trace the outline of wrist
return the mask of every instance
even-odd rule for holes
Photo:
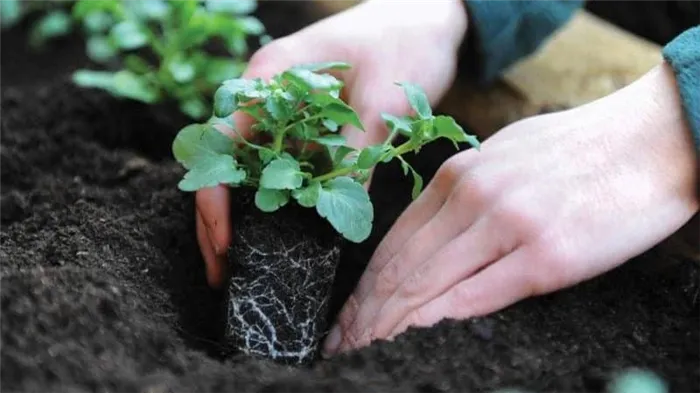
[[[698,193],[699,165],[693,138],[687,119],[683,110],[678,89],[672,69],[666,63],[662,63],[628,87],[610,96],[610,100],[600,109],[608,113],[615,113],[619,107],[620,114],[616,129],[611,131],[620,133],[620,139],[612,138],[631,145],[628,153],[636,157],[626,157],[632,166],[636,163],[646,170],[660,190],[665,190],[668,203],[678,203],[686,207],[688,213],[693,214],[698,211],[699,202]]]

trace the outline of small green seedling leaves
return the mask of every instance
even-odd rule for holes
[[[0,24],[3,29],[9,28],[15,25],[22,17],[22,7],[19,0],[4,0],[0,2]]]
[[[212,114],[214,93],[221,83],[241,75],[247,65],[248,51],[247,41],[251,36],[266,37],[264,25],[251,14],[256,8],[257,0],[76,0],[70,11],[44,2],[2,0],[2,27],[9,27],[30,11],[39,10],[45,12],[31,28],[29,40],[32,47],[41,48],[48,40],[71,33],[77,26],[85,35],[85,52],[94,63],[115,65],[120,64],[124,67],[110,73],[92,74],[87,70],[78,70],[73,78],[80,86],[102,89],[113,95],[152,104],[167,101],[174,103],[184,113],[194,119],[203,120]],[[207,47],[209,43],[221,39],[230,52],[220,57],[209,55]],[[222,115],[228,102],[223,102],[215,113]]]
[[[312,208],[346,239],[353,242],[362,242],[371,234],[374,216],[373,207],[364,185],[376,164],[398,159],[406,176],[411,175],[413,179],[412,197],[416,199],[423,187],[423,178],[402,156],[407,153],[419,151],[422,146],[438,138],[447,138],[455,143],[468,142],[474,144],[476,139],[468,134],[449,116],[434,116],[420,86],[406,83],[401,84],[415,114],[398,116],[386,113],[380,115],[390,133],[384,142],[357,149],[348,146],[343,131],[350,127],[364,131],[364,126],[354,109],[338,97],[344,83],[331,74],[331,70],[348,70],[349,64],[340,62],[329,62],[294,66],[265,81],[258,79],[232,78],[223,80],[214,94],[214,113],[207,123],[190,125],[182,129],[173,143],[173,155],[188,171],[180,184],[180,189],[190,191],[218,184],[250,187],[256,189],[255,204],[263,212],[277,211],[292,201],[305,208]],[[246,113],[255,120],[249,130],[237,130],[231,119],[236,112]],[[237,142],[215,129],[214,124],[235,131],[242,139]],[[393,138],[400,134],[409,139],[398,147],[392,144]]]
[[[373,207],[367,193],[361,184],[348,177],[342,176],[325,182],[320,189],[316,208],[318,213],[329,221],[333,227],[347,239],[354,242],[362,242],[370,235],[374,216]]]

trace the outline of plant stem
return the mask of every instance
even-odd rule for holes
[[[352,167],[348,167],[337,169],[322,175],[320,175],[311,179],[313,181],[318,181],[320,182],[331,179],[335,177],[343,176],[352,173],[355,168],[354,166],[350,166]]]

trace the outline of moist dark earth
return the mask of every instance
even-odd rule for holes
[[[642,269],[643,262],[656,262],[665,257],[653,250],[621,268],[570,289],[517,304],[489,316],[463,321],[444,321],[429,329],[411,329],[392,342],[376,342],[368,347],[305,367],[288,367],[243,355],[223,356],[220,340],[223,294],[207,287],[194,231],[193,194],[180,192],[176,186],[184,171],[171,158],[170,146],[175,133],[188,121],[167,105],[152,108],[113,98],[102,92],[75,88],[69,81],[70,70],[86,63],[78,44],[62,39],[43,54],[34,54],[24,47],[22,26],[2,34],[2,74],[0,168],[2,177],[0,238],[2,319],[1,380],[3,391],[81,392],[94,391],[184,392],[199,391],[367,391],[398,392],[487,391],[512,386],[538,392],[569,391],[603,392],[609,379],[625,367],[647,368],[662,376],[673,392],[697,391],[700,386],[700,308],[697,303],[699,272],[693,263],[676,263],[662,273]],[[410,199],[411,179],[404,177],[400,168],[392,163],[377,170],[371,192],[377,214],[372,238],[360,245],[343,243],[331,309],[334,314],[357,280],[375,246]],[[454,147],[440,142],[423,150],[412,162],[428,180]],[[296,29],[281,23],[291,3],[270,3],[263,13],[278,36]]]

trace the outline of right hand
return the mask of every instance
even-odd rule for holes
[[[416,83],[424,89],[432,105],[439,101],[453,82],[457,64],[457,53],[467,31],[467,14],[462,0],[397,2],[378,0],[369,0],[349,9],[315,23],[291,35],[274,40],[254,53],[242,77],[268,79],[294,65],[330,61],[343,61],[351,64],[351,69],[336,73],[345,83],[343,97],[357,112],[365,127],[366,133],[347,126],[341,131],[350,146],[358,149],[384,141],[388,135],[379,112],[388,112],[398,116],[410,114],[410,107],[401,88],[393,83],[401,81]],[[230,220],[229,192],[226,186],[220,185],[196,191],[196,222],[198,243],[206,264],[207,280],[211,287],[220,288],[225,280],[226,254],[233,235]],[[248,136],[252,118],[240,113],[234,113],[234,122],[242,136]]]

